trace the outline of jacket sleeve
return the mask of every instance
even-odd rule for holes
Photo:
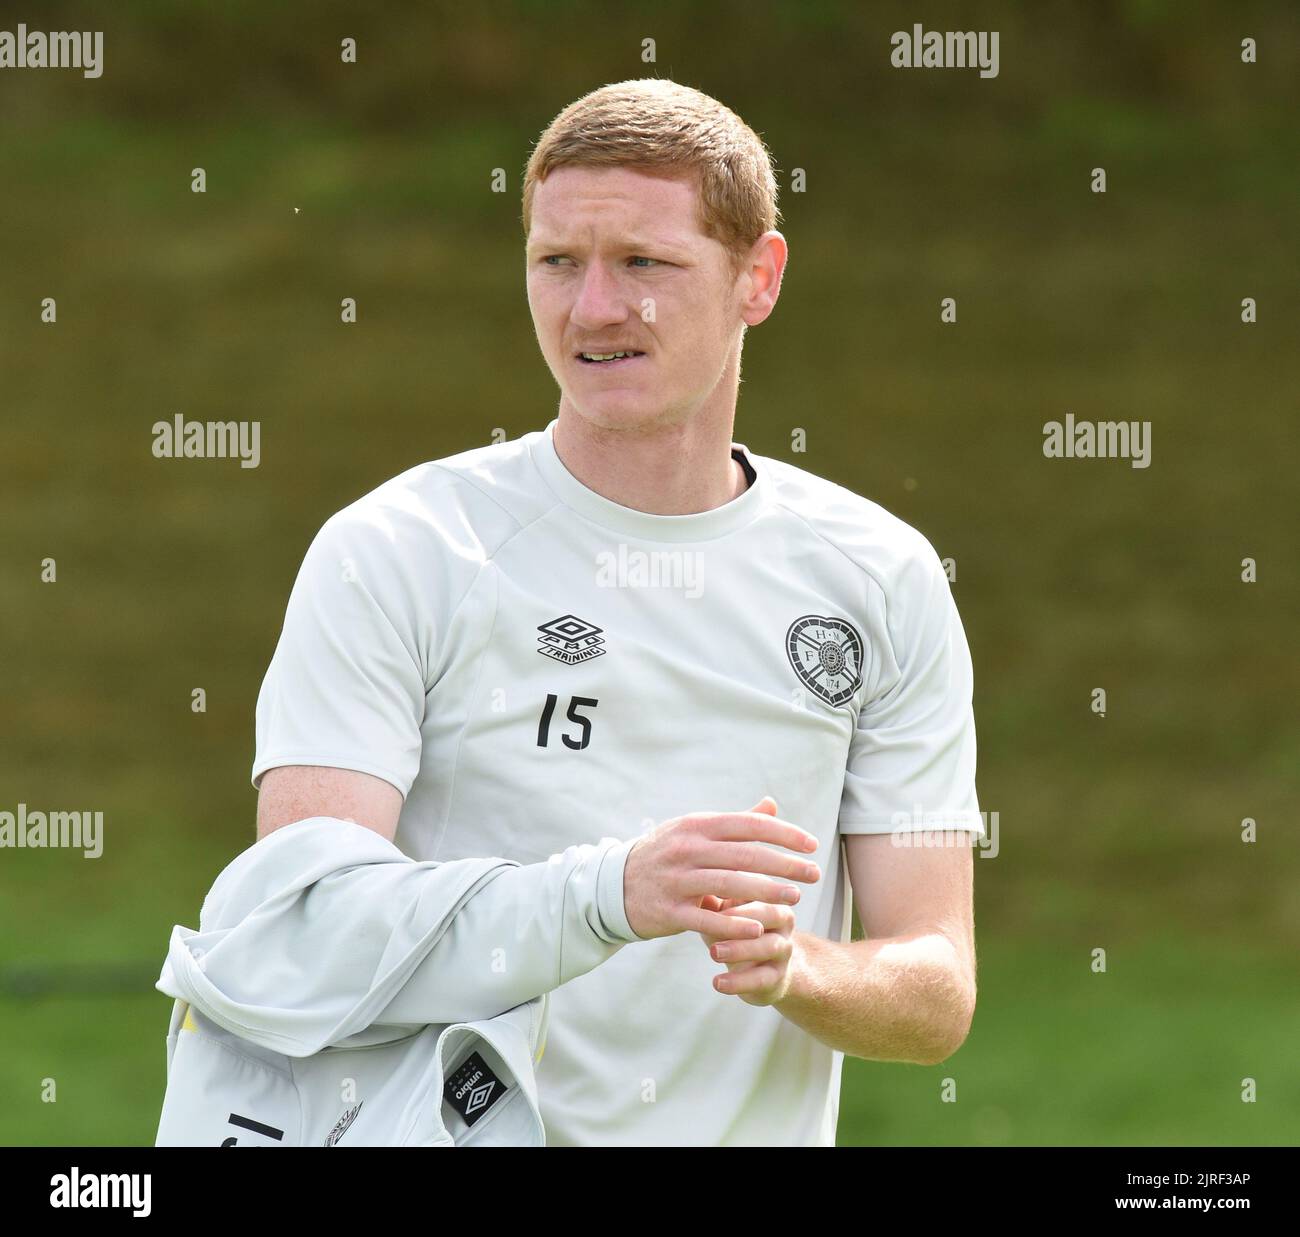
[[[623,870],[633,842],[607,838],[595,845],[572,846],[545,862],[499,868],[458,910],[438,943],[382,1013],[383,1021],[397,1023],[435,1023],[492,1017],[590,971],[616,953],[624,944],[639,940],[626,921],[623,898]]]
[[[280,828],[244,851],[220,874],[204,902],[198,932],[176,926],[157,989],[186,1000],[233,1033],[290,1056],[306,1056],[330,1045],[386,1042],[409,1026],[489,1019],[595,968],[635,937],[623,910],[623,868],[633,842],[604,837],[599,843],[572,846],[542,863],[523,865],[499,858],[417,863],[377,833],[352,822],[318,816]]]

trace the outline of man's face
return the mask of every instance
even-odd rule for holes
[[[699,229],[698,189],[693,179],[652,176],[632,169],[566,166],[557,169],[536,187],[526,251],[528,299],[540,348],[567,404],[595,426],[617,428],[686,421],[720,385],[741,335],[739,287],[745,276],[733,277],[726,249]],[[586,360],[582,354],[633,351],[639,355],[611,361]]]

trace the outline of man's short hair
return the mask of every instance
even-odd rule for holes
[[[778,223],[777,186],[771,154],[759,136],[729,108],[702,92],[669,80],[649,78],[608,84],[573,102],[557,115],[539,137],[524,173],[522,222],[525,235],[530,231],[532,202],[536,186],[558,167],[571,165],[593,167],[624,166],[653,175],[694,176],[699,193],[701,227],[704,234],[720,242],[728,252],[736,275],[754,242]]]

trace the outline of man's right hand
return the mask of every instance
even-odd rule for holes
[[[808,832],[763,810],[732,813],[692,813],[663,822],[637,841],[629,853],[624,867],[624,909],[630,927],[641,939],[653,939],[692,930],[718,939],[755,939],[767,930],[760,921],[705,908],[708,897],[789,905],[797,904],[801,892],[787,881],[817,882],[821,872],[813,861],[774,850],[762,843],[771,843],[805,855],[818,849],[817,839]]]

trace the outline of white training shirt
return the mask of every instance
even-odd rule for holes
[[[658,823],[694,811],[746,811],[770,793],[782,817],[816,835],[822,881],[801,887],[796,929],[847,942],[852,908],[840,835],[954,827],[984,833],[977,800],[971,657],[944,569],[926,537],[872,501],[787,463],[732,446],[753,481],[735,500],[700,514],[661,516],[622,507],[584,486],[564,467],[553,446],[554,419],[544,430],[411,468],[329,518],[309,548],[290,597],[283,632],[259,694],[253,782],[275,765],[321,765],[359,770],[390,781],[405,797],[395,842],[412,859],[438,861],[497,855],[527,865],[604,837],[631,841]],[[724,970],[695,932],[645,942],[634,936],[619,905],[605,926],[627,944],[554,991],[537,1089],[549,1145],[834,1145],[843,1057],[776,1011],[715,991],[711,979]]]

